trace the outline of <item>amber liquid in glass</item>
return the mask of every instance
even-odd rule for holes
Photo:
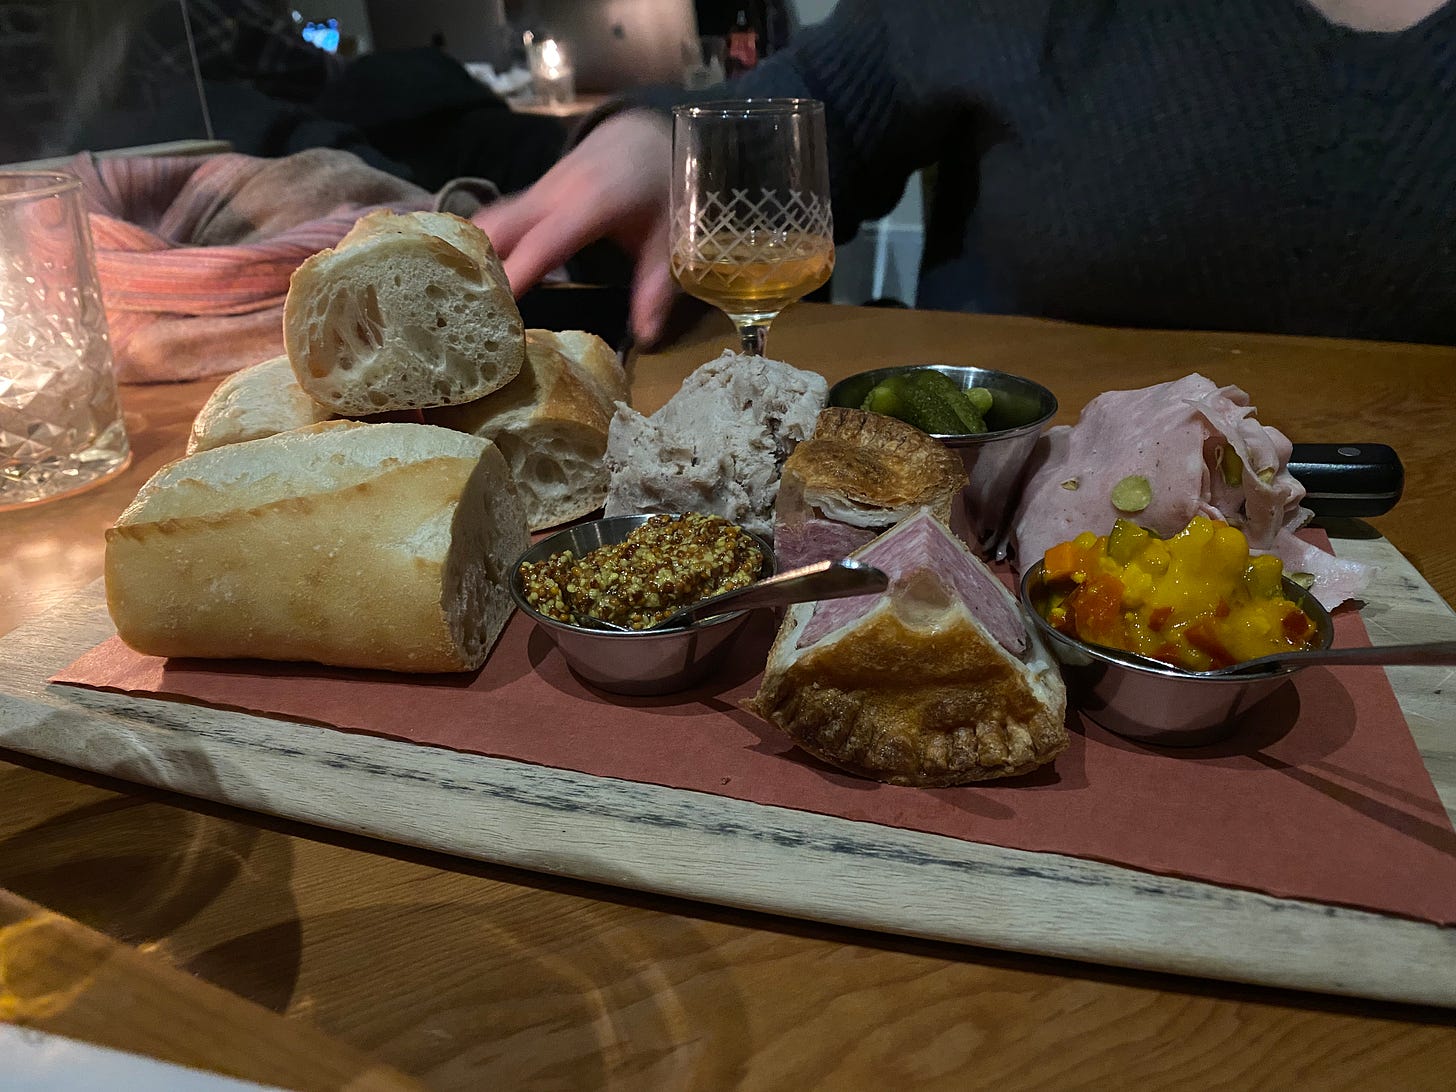
[[[694,242],[682,242],[672,255],[673,273],[686,292],[713,305],[732,316],[770,317],[826,282],[835,266],[833,240],[817,235],[790,232],[756,235],[699,238]]]

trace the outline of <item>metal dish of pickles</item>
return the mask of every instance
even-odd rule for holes
[[[1007,522],[1025,463],[1044,428],[1057,413],[1058,401],[1051,391],[1032,380],[991,369],[939,364],[921,364],[885,368],[859,373],[832,386],[828,404],[883,413],[896,401],[924,408],[920,421],[908,416],[900,418],[930,434],[959,455],[971,483],[964,492],[970,538],[983,553],[999,559],[1006,557]],[[969,432],[965,416],[974,410],[983,429]],[[949,395],[947,385],[957,392],[981,392],[960,395],[959,403]]]

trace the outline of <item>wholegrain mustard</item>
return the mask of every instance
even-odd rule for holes
[[[537,611],[559,622],[574,623],[577,615],[586,615],[634,629],[649,628],[676,610],[714,595],[748,585],[759,576],[765,558],[753,536],[720,516],[693,513],[678,517],[657,514],[632,531],[622,543],[602,546],[579,557],[568,549],[539,562],[521,564],[521,579],[526,601]]]

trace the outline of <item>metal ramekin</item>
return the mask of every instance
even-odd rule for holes
[[[509,589],[518,606],[555,641],[570,668],[583,680],[602,690],[627,695],[652,695],[670,693],[694,686],[722,661],[735,636],[749,618],[749,612],[737,611],[676,628],[629,633],[595,630],[560,622],[539,613],[526,602],[520,576],[522,563],[537,562],[568,549],[579,557],[601,546],[619,543],[633,530],[652,517],[646,514],[602,518],[571,526],[534,544],[517,559],[510,572]],[[760,579],[775,574],[773,548],[758,535],[753,535],[765,557]]]
[[[1132,661],[1115,650],[1089,644],[1055,630],[1041,613],[1047,598],[1041,560],[1026,569],[1019,589],[1024,612],[1061,664],[1072,703],[1095,722],[1112,732],[1142,742],[1175,747],[1201,746],[1225,740],[1236,730],[1238,718],[1273,695],[1299,667],[1274,668],[1262,673],[1225,677],[1200,677],[1172,666],[1154,666]],[[1317,648],[1329,648],[1333,640],[1332,616],[1308,591],[1285,576],[1283,594],[1303,610],[1316,626]]]
[[[970,482],[963,492],[968,539],[986,555],[1001,560],[1007,557],[1010,520],[1026,463],[1037,440],[1058,409],[1058,401],[1051,391],[1032,380],[991,369],[939,364],[924,364],[890,367],[859,373],[834,385],[829,392],[828,405],[858,408],[874,385],[895,375],[933,369],[951,378],[962,390],[980,386],[993,392],[994,405],[987,417],[988,432],[980,434],[931,434],[956,453],[961,459]]]

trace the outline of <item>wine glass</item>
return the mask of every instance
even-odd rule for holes
[[[723,310],[736,325],[744,354],[763,356],[770,322],[788,305],[827,282],[834,267],[834,253],[823,104],[810,99],[747,99],[676,107],[674,111],[673,176],[671,195],[671,270],[684,291]]]

